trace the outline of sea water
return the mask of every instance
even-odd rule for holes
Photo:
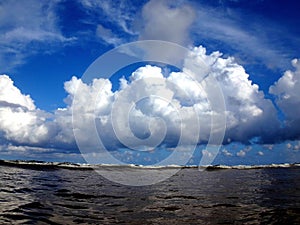
[[[212,168],[200,171],[195,167],[181,169],[175,175],[164,181],[153,185],[143,186],[127,186],[110,181],[99,175],[95,170],[86,167],[68,165],[59,167],[33,163],[25,166],[15,165],[0,165],[0,224],[300,224],[300,166],[277,166],[250,168]],[[118,169],[117,167],[98,166],[98,169],[107,170]],[[151,168],[158,173],[167,168]],[[132,169],[132,166],[123,166],[121,170]],[[135,168],[141,170],[149,168]]]

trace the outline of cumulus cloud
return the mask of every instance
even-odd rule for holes
[[[97,151],[102,148],[112,150],[125,147],[142,150],[150,150],[158,146],[172,148],[178,144],[186,145],[207,143],[212,132],[223,126],[219,107],[212,107],[213,103],[209,96],[215,96],[215,91],[209,83],[209,77],[213,77],[221,89],[225,103],[226,129],[224,140],[248,143],[252,138],[262,143],[273,142],[278,138],[280,127],[275,107],[270,100],[265,98],[259,87],[251,82],[243,67],[236,63],[235,58],[223,58],[221,53],[217,52],[207,54],[205,48],[201,46],[194,48],[186,58],[181,72],[164,72],[160,67],[147,65],[139,68],[127,79],[120,78],[120,88],[113,92],[110,79],[95,78],[91,83],[84,83],[81,79],[74,77],[65,83],[64,87],[68,95],[65,101],[67,105],[51,114],[36,108],[30,96],[22,93],[8,76],[4,75],[0,76],[0,138],[9,143],[16,143],[21,145],[41,147],[46,146],[53,148],[76,148],[75,139],[80,141],[79,145],[89,149],[86,154]],[[287,71],[283,77],[271,88],[271,92],[278,95],[277,104],[288,112],[287,119],[292,121],[297,114],[292,113],[283,100],[291,99],[298,108],[296,94],[299,89],[291,89],[298,84],[294,78],[299,72]],[[205,75],[191,69],[196,65],[203,65],[203,61],[209,68]],[[245,148],[235,155],[243,157],[252,148]],[[223,150],[223,155],[232,156],[230,152]],[[211,124],[212,115],[215,115],[215,125]],[[203,152],[207,157],[209,152]],[[298,61],[293,61],[296,66]]]
[[[35,147],[41,147],[43,148],[52,146],[58,148],[62,147],[68,149],[74,147],[75,142],[72,130],[71,111],[64,114],[60,111],[67,112],[67,109],[58,109],[54,114],[46,112],[37,108],[36,107],[31,97],[22,93],[14,84],[12,80],[6,75],[0,75],[0,139],[2,144],[6,143],[19,146]]]
[[[287,137],[285,138],[290,138],[294,139],[300,137],[300,129],[299,125],[300,121],[300,97],[299,99],[300,93],[300,59],[295,59],[291,61],[295,69],[294,71],[288,70],[284,74],[274,85],[270,87],[269,92],[274,95],[275,95],[276,99],[276,103],[283,113],[284,113],[285,119],[286,132],[284,132]]]
[[[33,101],[29,95],[23,95],[18,88],[15,87],[12,80],[6,75],[1,75],[0,78],[0,131],[6,139],[16,143],[23,143],[39,144],[44,143],[47,139],[50,131],[47,126],[47,119],[49,115],[46,113],[37,109],[36,108]]]
[[[75,122],[79,129],[75,129],[78,137],[82,138],[82,142],[87,144],[96,143],[99,135],[110,147],[125,146],[133,148],[141,148],[145,145],[153,148],[162,143],[170,147],[177,144],[180,138],[181,143],[189,145],[196,139],[196,144],[208,142],[212,129],[211,118],[214,113],[218,121],[218,109],[213,109],[207,95],[214,96],[214,91],[204,77],[199,78],[197,73],[192,72],[190,66],[197,64],[202,60],[210,68],[206,76],[213,76],[220,85],[226,105],[225,114],[227,119],[225,140],[237,141],[247,143],[252,138],[259,137],[261,142],[268,141],[274,137],[276,130],[280,127],[276,111],[271,101],[265,98],[263,93],[259,89],[257,85],[251,83],[249,76],[242,66],[238,65],[233,58],[222,58],[221,53],[217,52],[207,55],[205,50],[202,46],[193,49],[191,54],[186,58],[182,72],[172,72],[168,74],[163,74],[160,68],[153,66],[147,66],[139,68],[133,73],[128,81],[122,80],[122,89],[112,93],[110,80],[96,79],[90,85],[84,84],[81,80],[74,78],[65,84],[70,99],[79,98],[72,102],[73,112],[79,115]],[[96,117],[97,135],[85,135],[91,127],[95,126]],[[90,104],[87,105],[86,99],[90,99]]]
[[[221,88],[224,97],[226,108],[226,117],[227,121],[226,126],[227,131],[225,139],[228,139],[232,141],[239,141],[246,142],[257,135],[266,141],[271,138],[279,127],[279,123],[277,117],[277,113],[271,101],[265,98],[263,92],[259,91],[258,85],[254,84],[249,80],[249,76],[245,71],[243,67],[235,62],[234,58],[221,58],[222,54],[218,52],[214,52],[209,55],[206,54],[206,50],[202,47],[198,47],[193,50],[194,55],[189,60],[194,60],[197,66],[197,60],[202,59],[209,68],[209,72],[218,82]],[[206,95],[213,95],[215,90],[205,90]]]
[[[8,105],[17,107],[19,106],[29,110],[34,110],[35,106],[33,101],[29,95],[23,95],[18,88],[14,86],[13,81],[6,75],[1,75],[0,78],[0,104],[3,106]]]

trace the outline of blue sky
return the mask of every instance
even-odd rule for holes
[[[227,124],[223,145],[213,163],[232,164],[253,164],[293,162],[300,162],[300,130],[298,126],[300,119],[300,63],[296,59],[300,58],[300,22],[299,13],[300,5],[297,1],[245,0],[195,1],[93,1],[89,0],[65,1],[15,1],[11,0],[0,2],[0,74],[4,74],[0,78],[0,157],[10,159],[33,159],[57,161],[83,161],[73,133],[72,116],[72,102],[76,96],[72,90],[79,85],[84,90],[89,89],[89,94],[83,91],[76,95],[92,96],[103,92],[92,93],[92,88],[105,88],[103,104],[99,109],[101,121],[107,116],[113,102],[116,98],[115,90],[110,91],[110,86],[119,87],[119,79],[113,79],[109,82],[100,81],[90,85],[90,89],[82,82],[81,78],[89,66],[101,55],[123,44],[135,41],[148,40],[159,40],[173,42],[190,49],[200,57],[204,58],[221,84],[225,97]],[[178,141],[178,133],[171,117],[149,108],[148,102],[136,106],[143,115],[134,114],[132,124],[134,132],[138,137],[148,136],[146,125],[134,124],[135,118],[146,118],[145,123],[152,121],[151,116],[163,115],[170,132],[157,149],[143,152],[126,148],[111,131],[108,125],[100,124],[98,130],[112,155],[124,162],[151,164],[156,163],[172,154],[172,150]],[[158,78],[179,83],[186,92],[191,94],[195,104],[202,107],[199,93],[193,90],[185,78],[165,72],[166,66],[160,71],[145,64],[130,67],[121,71],[119,77],[125,76],[128,87],[147,75],[151,76],[157,73]],[[200,162],[202,154],[212,158],[209,152],[204,152],[206,139],[201,137],[190,162],[196,164]],[[171,88],[174,95],[173,100],[182,106],[190,106],[187,101]],[[88,123],[82,130],[86,133],[90,133]],[[102,157],[94,144],[94,154]],[[201,114],[199,122],[207,118]],[[79,104],[88,100],[79,98]],[[210,64],[210,60],[216,60],[217,64]],[[191,123],[186,118],[186,126]],[[87,111],[82,111],[81,114],[87,115]],[[143,88],[138,86],[135,92]],[[137,69],[135,75],[131,74]],[[205,136],[205,124],[203,130]]]

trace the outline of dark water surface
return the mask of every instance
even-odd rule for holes
[[[271,168],[242,170],[230,169],[199,172],[196,168],[185,168],[169,179],[156,185],[137,187],[120,185],[109,181],[101,177],[94,170],[46,169],[40,168],[36,169],[0,166],[0,224],[139,224],[300,224],[300,167],[284,168]]]

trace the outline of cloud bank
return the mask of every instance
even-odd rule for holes
[[[288,139],[299,139],[300,133],[298,125],[300,120],[299,113],[300,108],[299,95],[300,64],[298,60],[292,61],[296,71],[286,71],[282,77],[270,88],[270,93],[276,96],[276,104],[285,116],[285,126],[281,128],[281,122],[278,118],[278,113],[271,100],[267,99],[259,89],[258,85],[252,83],[243,67],[232,58],[223,58],[221,53],[215,52],[207,55],[205,47],[200,46],[192,49],[192,53],[186,58],[184,66],[181,72],[167,72],[160,67],[148,65],[141,67],[134,71],[128,79],[120,78],[120,87],[116,92],[112,92],[112,82],[108,79],[94,79],[92,83],[86,84],[81,79],[74,77],[64,85],[67,95],[65,108],[59,108],[53,113],[49,113],[37,108],[30,96],[22,93],[7,75],[0,75],[0,138],[3,143],[21,146],[46,147],[65,149],[76,149],[76,144],[73,132],[93,151],[98,144],[99,137],[107,149],[112,150],[126,146],[149,149],[159,146],[170,148],[177,145],[180,137],[183,144],[189,145],[196,138],[198,144],[207,143],[212,128],[210,123],[212,114],[218,115],[218,111],[213,110],[207,97],[214,94],[214,90],[210,89],[205,79],[198,79],[198,74],[189,73],[190,65],[196,65],[202,59],[209,67],[209,76],[213,76],[218,82],[223,93],[226,107],[226,131],[223,144],[234,142],[250,143],[254,140],[259,143],[274,143]],[[75,118],[75,130],[73,130],[72,116],[74,112],[80,116]],[[91,129],[96,125],[97,135],[93,134]],[[162,93],[165,98],[158,98]],[[242,150],[238,155],[243,156]]]

